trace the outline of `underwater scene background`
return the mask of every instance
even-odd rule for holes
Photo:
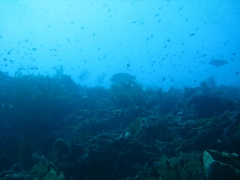
[[[48,1],[26,0],[1,0],[0,5],[1,9],[0,14],[0,179],[7,180],[15,179],[28,180],[32,179],[41,180],[61,179],[104,180],[205,180],[240,179],[240,75],[240,2],[233,0],[224,1],[212,0],[208,1],[168,0],[116,0],[112,1],[92,0],[52,0]]]

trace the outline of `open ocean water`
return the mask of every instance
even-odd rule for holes
[[[0,0],[0,7],[0,180],[156,180],[240,180],[240,7],[240,0],[108,0]]]

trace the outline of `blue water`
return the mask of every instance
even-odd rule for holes
[[[216,0],[189,1],[185,0],[162,0],[154,1],[140,0],[90,1],[78,0],[64,1],[12,0],[0,0],[0,70],[12,76],[22,67],[21,74],[48,75],[53,76],[61,66],[65,74],[70,75],[74,81],[92,87],[99,85],[105,87],[109,87],[112,75],[116,73],[127,73],[135,76],[137,81],[146,87],[159,87],[166,89],[172,86],[179,88],[187,86],[195,87],[199,85],[201,81],[213,76],[219,85],[230,85],[239,86],[240,82],[239,74],[240,70],[240,2],[236,0],[230,0],[226,1]],[[209,64],[212,59],[226,60],[228,63],[218,68]],[[84,80],[78,77],[83,71],[88,75]]]
[[[112,0],[108,1],[92,0],[0,0],[0,179],[15,179],[28,180],[32,179],[109,180],[179,180],[230,179],[236,175],[236,179],[240,179],[238,173],[231,174],[228,169],[233,167],[232,172],[239,172],[239,166],[235,167],[240,155],[240,15],[240,1],[236,0],[126,0]],[[219,162],[228,164],[215,169],[211,170]],[[215,162],[206,161],[211,159],[206,153],[212,156]],[[222,156],[227,160],[221,161]]]

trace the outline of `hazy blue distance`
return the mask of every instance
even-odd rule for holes
[[[179,88],[186,86],[197,86],[203,80],[209,77],[214,76],[219,84],[240,86],[240,80],[240,61],[240,1],[203,0],[199,1],[185,0],[160,0],[156,1],[146,0],[122,1],[118,0],[104,1],[97,0],[93,1],[79,0],[51,1],[27,0],[0,0],[0,10],[0,70],[13,75],[19,67],[29,68],[34,67],[39,68],[30,72],[36,74],[53,75],[55,71],[53,67],[63,67],[65,73],[71,76],[78,83],[78,76],[82,70],[87,69],[91,76],[81,83],[88,86],[97,86],[97,77],[105,72],[106,75],[102,86],[109,87],[110,83],[109,79],[114,73],[123,72],[136,76],[138,82],[146,86],[168,88],[172,86]],[[226,60],[228,64],[217,68],[208,64],[212,58]]]

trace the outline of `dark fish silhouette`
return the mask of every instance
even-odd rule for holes
[[[3,110],[10,109],[14,106],[7,104],[2,104],[0,110]]]
[[[227,64],[228,62],[224,60],[213,60],[209,62],[209,64],[217,67],[218,68],[220,66]]]
[[[113,82],[119,82],[124,81],[125,82],[129,81],[133,81],[137,78],[136,77],[126,73],[116,73],[118,74],[114,74],[111,78],[110,81]]]
[[[8,51],[7,54],[10,55],[13,49],[12,49]]]

